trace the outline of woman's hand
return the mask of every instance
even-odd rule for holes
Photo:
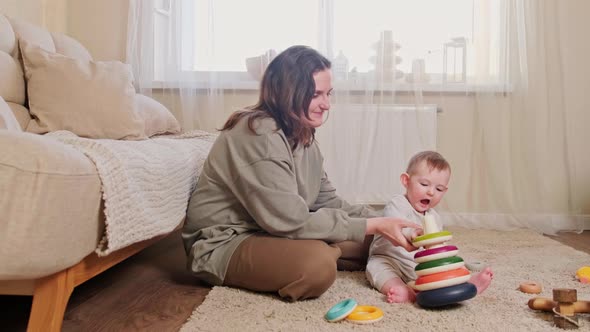
[[[413,228],[421,231],[421,227],[409,221],[400,218],[382,217],[378,217],[376,218],[371,218],[367,219],[367,234],[379,234],[385,237],[396,246],[400,246],[404,248],[408,251],[413,251],[417,249],[406,238],[402,232],[402,229],[407,228]]]
[[[422,228],[415,229],[411,228],[404,228],[403,227],[402,232],[406,239],[410,242],[414,241],[415,238],[419,236],[423,235],[424,232]]]

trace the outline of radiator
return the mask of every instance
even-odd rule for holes
[[[412,155],[419,151],[436,149],[437,118],[437,105],[394,105],[390,106],[370,105],[344,105],[332,104],[328,120],[317,131],[316,136],[325,159],[325,168],[329,178],[337,190],[337,194],[352,203],[382,204],[390,200],[393,195],[404,192],[400,180],[400,174],[404,172],[408,161]]]

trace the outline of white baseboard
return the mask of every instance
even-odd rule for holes
[[[547,214],[491,214],[469,213],[456,213],[440,212],[444,225],[452,225],[470,228],[478,228],[504,230],[509,230],[519,228],[529,228],[547,234],[554,234],[560,231],[577,231],[590,230],[590,215],[569,215]]]

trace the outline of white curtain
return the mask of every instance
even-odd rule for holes
[[[505,1],[500,7],[503,19],[501,25],[503,51],[496,61],[502,68],[500,74],[507,84],[503,95],[478,90],[473,97],[472,120],[464,122],[471,126],[465,132],[463,152],[469,163],[465,165],[465,172],[459,180],[462,188],[452,200],[445,200],[453,222],[480,227],[496,228],[527,227],[534,228],[546,233],[553,233],[557,230],[577,230],[590,226],[588,215],[581,212],[585,202],[580,201],[584,191],[576,187],[582,173],[576,173],[578,143],[573,140],[571,123],[567,118],[576,115],[568,107],[565,97],[563,60],[561,56],[563,49],[560,39],[559,5],[557,1]],[[476,79],[488,79],[489,64],[484,62],[486,66],[478,66]],[[485,47],[478,51],[487,52]]]
[[[450,161],[453,170],[450,191],[437,209],[445,216],[447,224],[502,229],[528,227],[547,233],[562,229],[581,229],[589,219],[583,212],[583,190],[577,185],[576,148],[572,148],[571,120],[564,98],[560,52],[559,17],[554,15],[558,1],[510,0],[455,0],[454,17],[447,16],[449,2],[426,0],[409,2],[392,0],[363,2],[342,0],[248,1],[131,0],[128,33],[128,60],[134,67],[138,89],[167,105],[181,122],[185,130],[198,129],[214,131],[221,126],[230,113],[256,102],[258,81],[265,66],[276,53],[294,44],[305,44],[315,47],[333,62],[334,92],[329,120],[316,134],[326,160],[326,168],[340,195],[351,201],[380,204],[401,191],[399,176],[412,154],[423,149],[436,149]]]

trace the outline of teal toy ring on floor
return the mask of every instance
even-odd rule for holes
[[[325,315],[325,319],[331,322],[336,322],[341,320],[345,318],[354,311],[357,306],[356,300],[350,298],[342,301],[338,303],[331,308],[329,310]]]

